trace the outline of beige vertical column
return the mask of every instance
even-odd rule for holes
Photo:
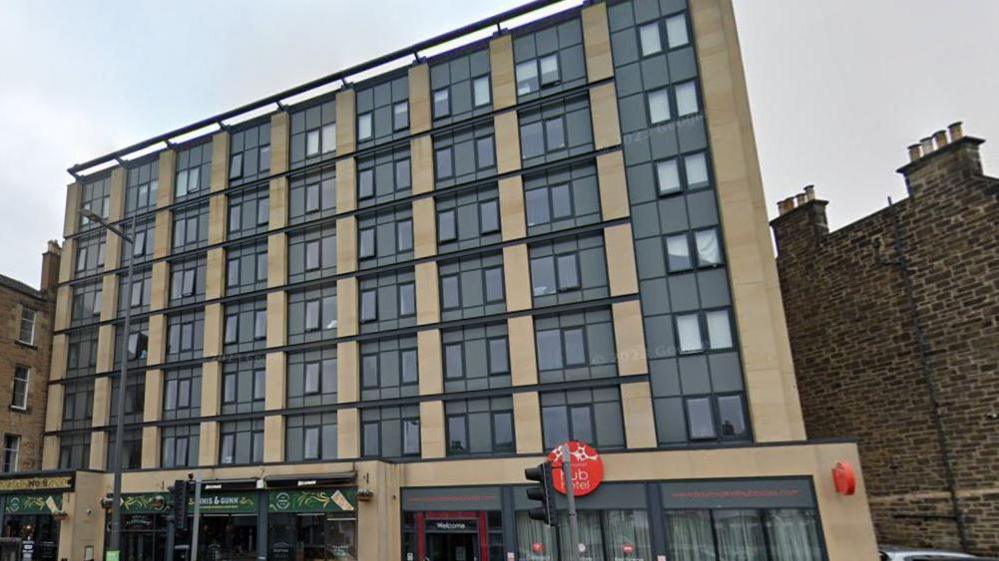
[[[612,305],[612,313],[617,357],[618,371],[621,376],[644,374],[648,373],[647,350],[644,337],[644,333],[640,301],[636,300],[618,302]]]
[[[647,381],[623,384],[620,387],[622,410],[626,439],[627,448],[653,448],[657,446],[657,442],[650,386]]]
[[[445,444],[446,438],[445,434],[444,411],[443,401],[431,401],[419,403],[420,419],[421,457],[425,459],[442,458],[446,456]]]
[[[502,174],[519,170],[521,166],[519,127],[518,113],[514,110],[496,114],[494,118],[495,142],[497,154],[497,173]]]
[[[416,264],[415,270],[417,325],[426,325],[440,322],[440,311],[438,273],[437,262],[425,262]]]
[[[174,150],[169,149],[163,151],[159,154],[158,167],[158,175],[157,208],[163,208],[173,204],[176,178],[176,159],[177,155]],[[157,239],[159,239],[159,225],[157,222]]]
[[[590,87],[590,105],[595,149],[600,150],[621,144],[621,138],[616,91],[613,82]]]
[[[337,344],[338,370],[338,403],[356,403],[359,399],[359,344],[355,341],[350,341]],[[360,428],[359,411],[355,408],[345,408],[337,410],[338,435],[338,459],[355,458],[360,456]]]
[[[153,262],[151,280],[151,294],[149,306],[151,311],[158,311],[167,307],[169,302],[170,286],[170,264],[166,261]]]
[[[145,371],[143,421],[147,423],[160,421],[162,417],[162,408],[163,386],[164,374],[162,370],[154,369]]]
[[[161,369],[146,370],[145,376],[143,422],[148,423],[154,423],[162,418],[162,398],[164,374]],[[142,434],[143,444],[141,454],[141,468],[146,469],[159,467],[160,457],[160,431],[159,427],[151,425],[142,426]]]
[[[533,316],[519,316],[508,319],[508,335],[511,366],[511,382],[514,386],[533,385],[538,383],[538,379],[535,338],[533,320]]]
[[[164,362],[167,342],[167,327],[166,316],[163,314],[156,314],[149,317],[147,365],[157,365]]]
[[[356,277],[350,277],[348,278],[342,278],[337,281],[337,332],[339,336],[343,337],[356,335],[359,331],[358,312],[358,282]]]
[[[604,228],[604,240],[611,297],[638,293],[638,283],[632,231],[631,225],[626,223]]]
[[[352,211],[357,208],[356,175],[356,160],[352,157],[340,159],[336,163],[336,188],[337,210],[339,213]]]
[[[112,223],[122,220],[125,216],[125,207],[126,169],[120,166],[115,166],[111,171],[109,186],[109,196],[108,221]]]
[[[287,284],[288,264],[287,247],[287,234],[283,232],[268,235],[267,261],[268,269],[267,287],[272,288],[279,287]]]
[[[439,329],[422,330],[417,333],[418,357],[418,378],[420,395],[435,395],[443,393],[443,367],[441,333]]]
[[[356,147],[356,103],[354,90],[350,89],[345,89],[337,93],[336,98],[337,148],[337,153],[342,155],[350,153],[354,151]]]
[[[504,34],[492,39],[489,44],[490,54],[490,76],[492,88],[492,103],[494,109],[502,109],[516,104],[516,80],[514,70],[514,64],[512,38],[509,34]]]
[[[278,112],[271,117],[271,153],[270,174],[275,175],[282,174],[288,171],[290,158],[289,149],[290,140],[289,115],[285,112]],[[271,179],[269,183],[269,229],[272,230],[284,228],[287,224],[288,218],[288,177],[283,175]]]
[[[222,243],[226,240],[227,224],[227,206],[228,200],[224,193],[210,195],[209,204],[209,218],[208,243],[211,245]]]
[[[205,299],[209,301],[218,299],[224,296],[226,267],[226,260],[225,249],[221,247],[209,249],[206,256],[205,279]]]
[[[357,270],[357,221],[355,216],[350,216],[336,220],[337,270],[338,273],[349,273]]]
[[[217,464],[218,457],[219,423],[216,421],[204,421],[200,423],[199,450],[199,465],[204,466],[213,466]]]
[[[519,175],[499,180],[499,193],[501,228],[503,241],[519,239],[527,236],[524,192],[522,179]]]
[[[277,411],[285,408],[286,404],[286,394],[287,366],[286,353],[281,351],[267,353],[265,365],[266,387],[265,410],[270,411]]]
[[[516,445],[517,454],[542,453],[543,445],[541,415],[539,396],[537,392],[522,392],[513,394],[513,403]]]
[[[629,216],[630,211],[623,154],[620,150],[608,153],[602,154],[597,157],[597,171],[602,215],[604,220],[612,220]]]
[[[100,325],[98,332],[98,336],[96,366],[96,373],[106,373],[113,370],[113,361],[115,349],[115,339],[117,326],[113,325]]]
[[[769,228],[751,116],[734,15],[730,0],[698,0],[691,3],[692,27],[697,38],[696,47],[720,213],[737,325],[754,435],[758,442],[790,441],[805,439],[805,431],[795,379]]]
[[[231,139],[230,135],[227,131],[223,130],[216,133],[212,136],[212,156],[211,171],[210,192],[216,192],[223,191],[229,187],[229,173],[230,145]]]
[[[216,357],[222,355],[222,337],[224,326],[224,313],[222,304],[217,302],[206,305],[204,309],[204,322],[203,357]],[[270,316],[268,313],[268,327],[270,327]]]
[[[45,432],[53,432],[61,430],[62,426],[62,417],[65,388],[64,384],[52,384],[48,387],[47,400],[47,404],[45,412]]]
[[[49,381],[61,380],[65,377],[68,355],[68,336],[63,333],[53,335],[52,340],[52,352],[49,373]],[[52,387],[55,387],[50,385],[50,392]]]
[[[269,463],[275,463],[284,461],[285,441],[285,418],[282,414],[264,416],[264,462]]]
[[[151,426],[147,425],[142,427],[142,434],[143,444],[141,454],[141,468],[146,469],[156,468],[160,466],[161,443],[160,428],[156,426]]]
[[[359,399],[359,370],[360,366],[359,345],[356,341],[341,342],[337,346],[338,369],[337,373],[338,379],[338,403],[356,403]]]
[[[67,283],[73,279],[75,270],[76,252],[76,239],[65,239],[63,243],[62,252],[60,262],[58,280],[59,283]]]
[[[96,430],[91,432],[89,466],[91,470],[102,470],[109,469],[106,467],[107,459],[107,448],[110,444],[107,432],[102,430],[98,431]]]
[[[79,218],[78,211],[81,207],[82,185],[79,181],[67,185],[66,202],[64,217],[64,229],[63,236],[68,237],[78,232]],[[66,251],[64,246],[63,255],[67,255]],[[67,262],[64,256],[62,263]]]
[[[53,323],[53,330],[58,331],[67,329],[71,321],[70,317],[72,308],[72,287],[64,285],[57,288],[56,295],[56,305]]]
[[[532,307],[532,298],[528,249],[526,243],[518,245],[503,247],[504,276],[507,310],[511,312],[529,309]]]
[[[429,66],[424,63],[415,65],[409,68],[408,73],[409,105],[410,133],[414,134],[430,130],[431,126],[431,110]]]
[[[172,247],[173,226],[172,213],[169,209],[162,209],[155,212],[155,227],[154,258],[159,259],[167,257],[171,253]]]
[[[105,263],[102,271],[110,272],[120,267],[122,261],[121,256],[123,241],[119,236],[109,232],[104,233],[106,243],[105,252]]]
[[[416,195],[433,192],[434,188],[434,156],[432,138],[430,134],[412,137],[410,144],[411,172],[412,193]]]
[[[587,77],[590,82],[605,79],[613,76],[613,65],[606,4],[602,3],[595,3],[582,10],[581,16],[583,31],[584,49],[586,56]]]
[[[413,220],[414,256],[416,259],[437,255],[436,215],[434,198],[428,197],[413,201]]]
[[[223,378],[222,369],[222,363],[218,361],[210,361],[202,363],[201,398],[201,417],[211,417],[220,415]]]
[[[59,445],[60,447],[59,437],[54,435],[46,435],[43,439],[42,462],[42,470],[53,470],[57,469],[59,462]]]
[[[116,274],[108,274],[103,276],[101,301],[102,307],[100,314],[100,321],[109,321],[115,319],[117,316],[119,297],[118,293],[120,277]]]
[[[267,348],[281,347],[287,344],[287,305],[288,297],[287,292],[283,291],[272,292],[267,294]]]
[[[360,443],[360,421],[359,410],[354,408],[337,409],[338,437],[338,448],[337,457],[340,459],[348,459],[360,457],[361,448]]]

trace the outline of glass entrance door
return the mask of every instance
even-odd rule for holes
[[[427,545],[427,561],[479,561],[479,556],[477,540],[477,533],[432,533],[428,531],[426,535]]]

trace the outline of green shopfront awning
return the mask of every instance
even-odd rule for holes
[[[343,512],[356,513],[356,488],[340,488],[338,489],[281,490],[268,492],[268,511],[272,513],[298,513],[321,512],[330,513]]]

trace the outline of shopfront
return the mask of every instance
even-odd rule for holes
[[[625,483],[605,483],[589,495],[577,499],[581,561],[655,561],[663,555],[672,561],[701,561],[713,559],[751,559],[755,561],[825,561],[821,531],[810,478],[763,479]],[[565,500],[559,495],[560,526],[554,529],[529,518],[526,512],[537,504],[528,500],[523,487],[405,488],[402,493],[404,561],[556,561],[569,545]]]
[[[140,493],[122,495],[122,509],[121,561],[164,561],[166,557],[166,542],[170,527],[168,521],[168,496],[164,493]],[[109,524],[106,524],[105,544],[110,543]],[[106,510],[106,520],[110,521],[110,510]]]
[[[320,477],[275,477],[267,479],[268,559],[276,561],[357,561],[357,506],[356,487],[335,486],[340,480]]]
[[[63,510],[63,492],[73,490],[74,482],[73,474],[55,474],[35,477],[29,476],[0,478],[0,537],[4,538],[2,547],[4,558],[38,561],[57,561],[61,522],[66,516]]]

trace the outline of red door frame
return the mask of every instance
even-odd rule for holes
[[[487,515],[486,511],[461,511],[453,512],[433,511],[417,512],[415,518],[417,537],[417,547],[418,561],[423,561],[426,557],[426,528],[427,522],[439,520],[469,520],[477,522],[477,530],[479,550],[479,561],[489,561]]]

